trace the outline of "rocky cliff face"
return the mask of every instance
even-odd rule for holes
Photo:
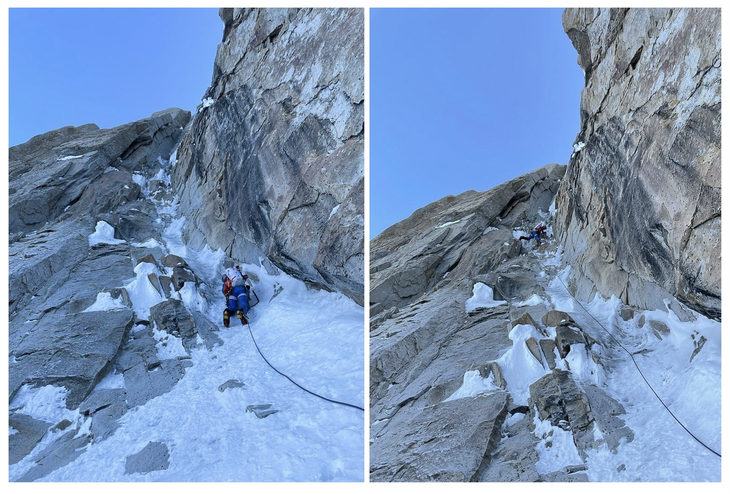
[[[669,416],[638,379],[636,367],[657,372],[651,380],[660,395],[678,397],[671,406],[687,406],[700,416],[705,409],[692,403],[719,394],[719,325],[686,308],[720,319],[720,10],[618,10],[568,9],[563,16],[564,28],[576,47],[587,78],[581,105],[582,126],[568,168],[550,165],[483,193],[469,192],[435,201],[371,241],[371,325],[370,329],[371,481],[574,481],[647,478],[688,478],[679,461],[662,473],[639,474],[656,454],[667,458],[698,445],[688,435],[680,438],[672,433],[652,444],[650,438],[678,426],[673,422],[649,431],[631,429],[642,409],[656,409],[648,414],[652,422]],[[517,239],[541,220],[555,227],[555,235],[539,247]],[[719,445],[719,400],[712,401],[713,425],[704,430]],[[703,449],[708,477],[719,474],[719,460]],[[695,400],[687,396],[705,378],[717,384]]]
[[[468,191],[458,196],[448,196],[417,211],[408,218],[384,231],[371,242],[371,289],[370,306],[371,316],[377,316],[382,312],[391,313],[412,303],[426,293],[447,284],[456,274],[470,276],[485,274],[509,257],[514,257],[520,249],[520,244],[512,237],[512,228],[522,227],[528,230],[544,218],[537,212],[547,213],[566,167],[549,165],[534,172],[515,179],[487,192]],[[476,260],[474,250],[485,251],[493,248],[489,261]],[[488,246],[480,245],[486,241]]]
[[[564,28],[578,52],[578,61],[587,76],[581,99],[581,130],[558,197],[556,227],[565,246],[566,260],[575,267],[574,288],[580,299],[589,300],[596,291],[606,296],[616,294],[627,304],[642,308],[661,307],[670,294],[700,312],[719,320],[721,288],[721,171],[721,72],[720,9],[567,9],[563,16]]]
[[[147,119],[110,129],[100,129],[94,124],[77,127],[67,127],[34,137],[26,143],[9,148],[10,172],[9,177],[10,291],[9,295],[11,322],[20,311],[31,310],[33,318],[44,313],[31,300],[38,297],[45,300],[53,293],[52,307],[67,309],[65,302],[76,301],[80,306],[85,305],[87,295],[96,296],[95,285],[88,286],[86,281],[78,282],[83,289],[65,294],[58,294],[59,286],[72,279],[72,274],[89,255],[94,256],[87,239],[99,220],[106,220],[123,234],[134,235],[137,227],[152,221],[148,208],[136,208],[135,204],[141,193],[141,185],[134,179],[160,166],[158,159],[167,159],[182,135],[183,128],[190,119],[190,113],[177,109],[157,113]]]
[[[61,222],[70,218],[84,219],[87,225],[94,220],[88,214],[91,209],[96,213],[105,213],[137,197],[140,187],[130,180],[132,174],[154,166],[158,157],[169,157],[172,148],[181,138],[183,127],[190,119],[190,112],[175,109],[156,113],[150,118],[111,129],[100,130],[94,123],[78,127],[66,127],[37,136],[25,143],[9,148],[9,191],[10,199],[9,230],[11,237],[41,229],[49,223]],[[110,188],[116,190],[116,194],[104,194]]]
[[[188,221],[186,237],[193,249],[206,243],[244,262],[256,262],[265,255],[282,270],[316,285],[338,290],[363,304],[364,222],[363,136],[364,94],[363,10],[359,9],[221,9],[220,14],[226,28],[215,59],[213,81],[179,148],[173,179]]]
[[[266,256],[287,272],[316,285],[338,290],[363,304],[363,10],[221,9],[225,32],[215,62],[213,82],[192,122],[190,112],[172,109],[108,130],[92,124],[47,132],[9,150],[9,308],[10,457],[14,480],[33,482],[75,460],[90,445],[115,434],[123,414],[171,390],[190,367],[193,348],[210,349],[224,344],[203,303],[190,302],[191,298],[219,301],[218,274],[199,264],[196,270],[173,252],[223,247],[236,261],[259,263],[274,271]],[[52,424],[21,412],[38,394],[51,393],[73,418]],[[169,453],[166,444],[154,442],[127,461],[127,473],[167,469]],[[187,245],[180,237],[180,212],[187,217]]]
[[[160,358],[157,346],[167,333],[181,337],[188,352],[196,346],[220,343],[208,319],[183,307],[178,293],[186,283],[197,288],[199,279],[183,260],[167,253],[162,236],[172,217],[174,197],[169,186],[170,154],[179,142],[191,113],[173,108],[140,121],[106,130],[93,125],[68,127],[37,136],[26,143],[10,148],[9,341],[10,457],[12,466],[34,451],[36,464],[16,480],[33,481],[76,459],[90,442],[106,439],[119,426],[118,419],[130,409],[170,390],[190,366],[186,358]],[[78,411],[85,420],[53,424],[16,412],[12,402],[28,388],[65,387],[65,408]],[[114,387],[96,387],[102,378],[117,377]],[[138,304],[147,300],[159,302],[146,310]]]
[[[569,424],[583,452],[632,435],[618,418],[613,431],[597,442],[593,439],[593,424],[609,422],[620,407],[597,386],[577,386],[569,372],[562,371],[559,362],[573,346],[593,344],[573,318],[551,309],[550,304],[529,300],[545,300],[549,280],[557,271],[559,263],[545,266],[546,244],[538,249],[516,238],[549,216],[549,210],[566,168],[552,164],[481,194],[473,191],[445,198],[417,211],[409,218],[383,232],[371,242],[371,360],[370,383],[371,411],[371,481],[489,481],[586,480],[574,471],[536,471],[538,438],[529,431],[535,412],[542,419]],[[505,354],[525,365],[516,371],[543,381],[530,388],[519,386],[528,378],[507,374],[513,368],[501,359]],[[458,392],[471,380],[496,382],[494,388],[475,396]],[[513,333],[536,327],[536,336],[519,339]],[[493,296],[478,295],[492,286]]]

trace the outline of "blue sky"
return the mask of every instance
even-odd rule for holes
[[[158,111],[173,107],[179,107],[194,112],[211,81],[216,48],[222,38],[223,26],[216,9],[9,9],[9,142],[11,146],[24,142],[36,135],[65,126],[92,123],[108,128],[145,118]]]
[[[550,162],[567,163],[579,125],[579,100],[584,76],[576,61],[577,55],[561,26],[562,9],[370,9],[370,233],[371,237],[425,205],[447,195],[471,189],[485,190]],[[216,48],[224,30],[217,9],[9,9],[9,145],[20,144],[35,135],[64,126],[95,123],[104,129],[144,118],[159,110],[175,106],[194,111],[211,79]]]
[[[472,189],[483,191],[549,163],[567,164],[580,125],[579,105],[584,76],[576,61],[577,54],[561,26],[562,9],[370,9],[370,238],[407,217],[417,209],[443,197]]]

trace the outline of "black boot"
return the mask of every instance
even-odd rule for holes
[[[230,315],[228,309],[225,309],[223,315],[223,322],[225,327],[229,327],[230,323]]]

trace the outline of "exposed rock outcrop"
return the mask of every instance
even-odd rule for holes
[[[363,9],[221,9],[225,32],[216,58],[212,84],[192,124],[187,110],[171,109],[114,129],[101,129],[92,124],[49,132],[10,149],[10,271],[9,378],[11,457],[14,481],[39,480],[82,455],[90,443],[102,441],[116,433],[121,418],[130,410],[172,390],[192,364],[193,349],[221,345],[217,326],[189,299],[219,292],[210,288],[211,273],[205,271],[205,283],[184,259],[169,252],[180,247],[178,211],[189,217],[187,233],[191,248],[222,247],[242,261],[258,262],[275,271],[267,256],[283,269],[312,284],[340,291],[363,304],[363,253],[364,17]],[[126,460],[126,473],[136,474],[169,468],[170,452],[164,443],[154,442]],[[69,410],[68,418],[57,425],[25,413],[37,413],[31,403],[46,392]],[[280,411],[264,403],[250,409],[262,419]],[[245,386],[240,381],[227,381],[220,390]]]
[[[507,398],[505,392],[486,397],[466,398],[453,401],[437,403],[428,410],[429,420],[424,421],[422,416],[417,418],[417,423],[402,422],[403,414],[397,415],[388,426],[392,432],[383,436],[372,444],[371,481],[469,481],[480,475],[485,451],[495,448],[501,437],[500,426],[507,412],[506,407]],[[394,451],[399,453],[395,458]]]
[[[137,198],[140,186],[132,180],[131,175],[153,165],[160,156],[168,158],[173,147],[179,141],[184,127],[190,119],[190,112],[173,109],[153,114],[150,118],[110,129],[100,129],[93,124],[76,127],[66,127],[37,136],[25,143],[9,148],[9,224],[11,236],[41,229],[48,222],[74,218],[88,218],[88,212],[105,213]]]
[[[566,168],[558,165],[549,165],[531,173],[524,175],[486,192],[469,191],[457,196],[448,196],[418,210],[405,220],[385,230],[371,242],[371,317],[382,311],[405,306],[440,284],[446,283],[445,276],[464,276],[466,268],[473,275],[486,273],[519,252],[520,244],[512,235],[512,227],[529,229],[543,219],[539,211],[546,215]],[[476,253],[489,250],[489,258],[480,261],[475,259]],[[510,291],[507,279],[503,289]]]
[[[166,338],[181,338],[185,353],[202,344],[209,348],[221,342],[204,316],[187,310],[179,300],[166,300],[188,284],[198,285],[200,281],[183,259],[165,253],[162,231],[170,219],[172,196],[164,176],[170,172],[169,159],[191,114],[174,109],[154,114],[150,118],[111,129],[100,129],[92,125],[64,128],[34,138],[24,144],[11,148],[10,243],[9,397],[11,405],[11,461],[16,464],[32,453],[35,464],[16,480],[34,481],[73,461],[90,442],[98,442],[113,434],[125,412],[169,391],[183,376],[190,363],[187,355],[161,357],[157,345],[164,346]],[[12,404],[21,391],[50,386],[65,388],[65,408],[79,411],[80,421],[55,425],[17,413],[24,403]],[[132,297],[147,299],[155,292],[161,302],[149,308],[132,307]],[[112,377],[112,387],[97,387],[105,377]],[[167,291],[160,281],[167,277]],[[44,446],[35,451],[42,439]]]
[[[599,375],[584,370],[591,365],[600,366],[603,345],[583,330],[570,313],[552,309],[548,288],[561,266],[556,241],[544,238],[541,247],[518,239],[537,222],[550,223],[549,209],[566,167],[550,165],[483,193],[469,192],[434,202],[372,240],[371,297],[371,368],[370,381],[371,413],[371,481],[587,481],[585,461],[589,453],[606,445],[614,452],[621,442],[633,441],[633,433],[620,417],[626,410],[590,378],[572,373],[572,366],[588,375]],[[571,436],[577,464],[563,465],[557,470],[540,465],[540,455],[550,448],[552,431],[545,428],[560,428]]]
[[[149,442],[142,450],[137,453],[126,458],[125,469],[125,474],[144,473],[161,470],[166,470],[170,464],[169,460],[170,456],[168,447],[165,443],[157,442]]]
[[[652,351],[645,348],[632,353],[619,340],[668,337],[670,328],[637,315],[642,309],[672,310],[668,320],[691,321],[701,317],[687,310],[682,303],[719,320],[720,314],[720,10],[578,9],[564,12],[564,27],[575,46],[587,77],[581,105],[582,128],[568,168],[548,166],[483,193],[468,192],[431,203],[371,241],[371,481],[475,480],[480,481],[589,481],[589,462],[598,450],[614,453],[636,438],[622,417],[633,404],[607,385],[617,351],[626,353],[637,367],[635,355]],[[556,226],[556,237],[537,246],[517,240],[539,220]],[[596,318],[564,289],[567,281],[578,298],[589,302],[598,291],[611,301],[593,300],[605,313]],[[682,354],[692,363],[708,340],[694,335],[683,343]],[[501,406],[475,413],[474,404],[495,400]],[[485,423],[492,433],[474,433]],[[472,434],[473,441],[460,442],[461,434]],[[452,415],[463,418],[456,431]]]
[[[89,239],[98,221],[118,216],[118,210],[127,210],[131,204],[142,204],[138,179],[161,166],[158,159],[167,160],[190,116],[189,112],[172,109],[143,120],[111,129],[100,129],[92,125],[65,128],[36,137],[24,144],[10,148],[11,165],[9,202],[11,211],[9,280],[10,284],[10,319],[9,330],[10,368],[10,399],[24,383],[39,386],[53,384],[66,387],[69,392],[67,406],[75,408],[111,368],[112,362],[120,351],[134,320],[133,312],[124,306],[109,312],[86,312],[101,293],[115,291],[113,298],[124,298],[120,289],[125,281],[135,276],[131,262],[131,244],[120,239],[114,242],[91,245]]]
[[[605,296],[617,295],[627,304],[641,308],[663,307],[663,300],[671,294],[692,308],[715,319],[720,319],[721,273],[721,49],[719,9],[567,9],[563,15],[563,26],[578,52],[578,61],[587,76],[581,99],[581,129],[558,197],[556,227],[565,246],[566,260],[575,267],[574,288],[580,299],[589,300],[596,290]]]
[[[224,36],[217,53],[212,83],[178,151],[173,178],[187,219],[187,240],[194,249],[206,244],[224,249],[230,257],[256,263],[265,256],[281,269],[312,284],[340,291],[363,304],[364,222],[363,138],[364,132],[364,16],[362,9],[221,9],[220,15],[225,24]]]
[[[43,421],[34,419],[24,414],[12,413],[9,416],[9,426],[16,432],[9,437],[9,460],[10,464],[16,463],[32,451],[35,446],[42,438],[53,424]]]
[[[515,237],[515,230],[527,230],[546,217],[566,167],[551,164],[486,192],[469,192],[435,202],[379,235],[371,242],[371,362],[370,385],[371,411],[371,481],[467,481],[500,478],[507,474],[488,473],[492,458],[499,446],[507,411],[515,405],[527,406],[500,389],[475,398],[454,395],[464,382],[466,373],[478,372],[479,379],[491,379],[499,389],[507,384],[496,361],[513,343],[509,336],[512,321],[535,324],[547,312],[542,306],[514,308],[503,299],[522,301],[544,289],[535,279],[547,279],[539,264],[519,254],[530,248]],[[480,283],[495,287],[494,303],[470,309],[466,304]],[[518,475],[508,480],[543,478],[533,470],[533,475]],[[540,352],[534,339],[533,351]]]

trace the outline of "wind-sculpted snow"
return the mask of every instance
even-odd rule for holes
[[[182,236],[186,218],[178,213],[178,198],[172,193],[169,176],[174,150],[150,160],[146,139],[113,172],[134,193],[115,207],[48,221],[41,231],[18,234],[11,244],[12,312],[10,322],[10,481],[357,481],[363,479],[364,420],[362,411],[325,401],[298,388],[267,365],[257,351],[247,327],[234,318],[229,329],[222,326],[223,299],[220,277],[225,265],[234,262],[221,250],[188,248]],[[251,311],[251,328],[261,349],[272,364],[305,387],[328,398],[363,407],[364,399],[363,309],[343,294],[319,291],[274,269],[264,257],[255,263],[241,265],[253,281],[258,302]]]
[[[326,402],[303,392],[268,367],[257,353],[248,331],[236,321],[227,330],[219,324],[216,330],[221,343],[212,349],[197,348],[187,357],[192,365],[170,391],[127,412],[120,421],[119,427],[107,440],[92,443],[76,461],[40,479],[50,481],[362,481],[364,432],[362,412]],[[255,289],[262,302],[252,310],[251,327],[259,345],[272,363],[304,385],[331,398],[362,405],[364,399],[362,325],[362,308],[342,295],[308,290],[303,283],[284,275],[272,276],[259,266],[244,265],[245,271],[258,280]],[[164,442],[170,449],[170,465],[165,471],[126,474],[124,459],[136,453],[150,441]],[[208,287],[185,303],[191,308],[205,308],[205,317],[220,321],[223,304],[215,278]],[[187,250],[189,263],[215,270],[222,256],[220,252],[197,253]],[[249,405],[272,404],[279,412],[262,420],[245,410]],[[219,387],[231,378],[242,382],[244,386],[220,391]],[[11,467],[11,480],[32,462],[27,461]]]
[[[672,417],[643,380],[629,354],[633,355],[651,385],[684,425],[711,448],[720,453],[720,324],[688,309],[674,298],[649,311],[628,307],[616,297],[580,302],[567,291],[574,270],[565,263],[564,247],[549,236],[539,247],[533,242],[517,240],[516,231],[530,231],[538,221],[553,225],[555,208],[549,207],[561,176],[548,167],[484,193],[467,193],[432,203],[372,241],[370,429],[370,481],[558,481],[720,481],[720,459],[691,436]],[[469,442],[459,439],[471,433]]]

